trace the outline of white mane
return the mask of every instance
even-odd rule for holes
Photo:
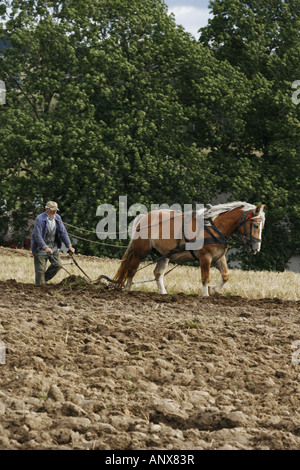
[[[223,213],[231,211],[237,208],[241,208],[244,212],[255,209],[257,207],[254,205],[250,204],[246,202],[236,201],[236,202],[221,204],[213,206],[205,211],[204,216],[205,219],[211,218],[213,220],[218,216]],[[264,219],[264,213],[262,210],[259,216]]]

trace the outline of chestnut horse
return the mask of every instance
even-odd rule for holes
[[[229,247],[228,239],[235,233],[239,234],[245,247],[250,253],[255,254],[261,250],[262,232],[265,221],[264,205],[257,206],[243,202],[234,202],[214,206],[198,212],[192,213],[189,222],[185,224],[185,231],[182,230],[185,215],[181,212],[163,209],[150,212],[145,215],[138,215],[133,223],[132,238],[122,259],[121,264],[114,278],[117,287],[124,287],[129,291],[132,285],[132,280],[137,271],[140,262],[154,249],[160,255],[154,270],[154,274],[159,293],[166,294],[163,279],[164,273],[170,259],[181,262],[189,262],[197,259],[200,264],[204,296],[218,292],[227,281],[229,276],[226,259],[226,253]],[[221,274],[221,279],[217,285],[210,287],[209,283],[211,263],[214,263]],[[203,222],[199,224],[201,236],[195,236],[196,227],[199,220]],[[191,244],[191,237],[194,237]]]

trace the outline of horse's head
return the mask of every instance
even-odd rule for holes
[[[239,230],[240,234],[245,246],[249,253],[255,254],[259,252],[261,248],[262,236],[262,230],[264,226],[265,220],[264,205],[259,205],[252,210],[244,212],[241,219],[239,226]]]

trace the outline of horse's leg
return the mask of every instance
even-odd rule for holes
[[[129,277],[131,278],[128,278],[126,282],[124,287],[125,291],[129,291],[127,292],[131,291],[132,283],[132,281],[133,277]]]
[[[201,257],[200,258],[200,264],[202,281],[203,289],[203,296],[205,297],[209,296],[209,292],[208,287],[210,275],[210,271],[211,257],[207,254]]]
[[[167,258],[166,258],[159,260],[155,268],[154,273],[157,284],[158,290],[159,293],[163,294],[167,294],[167,292],[164,285],[163,279],[165,270],[169,262],[169,259]]]
[[[225,254],[220,258],[220,259],[215,262],[216,266],[218,270],[219,270],[221,274],[221,278],[218,284],[209,288],[209,292],[210,294],[214,294],[220,291],[224,284],[228,281],[229,275]]]

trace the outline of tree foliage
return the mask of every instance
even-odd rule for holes
[[[300,106],[295,105],[292,100],[292,83],[300,78],[300,0],[267,0],[263,2],[256,0],[249,1],[237,0],[214,0],[210,4],[214,16],[209,22],[208,26],[202,29],[201,43],[210,47],[217,59],[228,62],[243,73],[249,84],[249,99],[244,104],[244,120],[245,125],[242,138],[242,162],[245,174],[233,170],[233,195],[241,194],[239,188],[248,187],[246,193],[248,199],[265,203],[268,211],[267,224],[264,235],[264,252],[258,259],[244,260],[248,266],[268,267],[272,269],[284,269],[288,258],[300,249],[298,233],[300,228],[299,209],[300,142],[299,138],[300,116]],[[228,168],[238,164],[238,159],[233,158],[232,164],[226,163]]]
[[[299,226],[299,206],[296,197],[299,181],[299,109],[291,101],[291,83],[298,78],[295,63],[299,64],[299,13],[296,2],[267,1],[263,2],[219,1],[210,2],[214,17],[202,32],[199,43],[177,25],[162,0],[30,0],[0,1],[1,35],[8,45],[0,59],[0,79],[6,82],[6,105],[0,107],[0,174],[3,217],[10,211],[18,209],[20,230],[24,232],[24,215],[39,212],[48,199],[57,200],[65,222],[93,231],[97,224],[96,210],[99,204],[109,203],[118,208],[119,195],[128,196],[128,205],[140,202],[149,208],[152,203],[182,204],[194,202],[209,203],[220,193],[230,193],[232,199],[267,204],[268,213],[264,251],[255,261],[257,267],[281,269],[298,245],[296,234]],[[81,253],[121,255],[119,250],[79,240],[78,248]],[[255,267],[246,256],[244,266]],[[99,242],[95,235],[89,233],[89,238]]]

